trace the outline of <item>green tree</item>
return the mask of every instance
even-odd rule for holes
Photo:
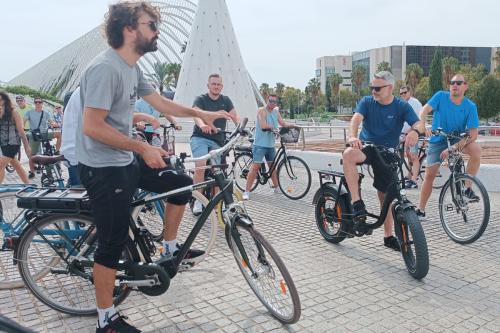
[[[334,108],[333,104],[332,91],[330,82],[327,77],[325,89],[325,91],[326,107],[328,112],[332,112],[334,111],[333,108]]]
[[[153,82],[159,89],[160,93],[163,92],[165,86],[169,88],[170,82],[172,79],[171,75],[169,73],[169,63],[161,63],[157,62],[153,64],[153,73],[146,73],[146,76],[150,78]]]
[[[389,63],[385,61],[383,61],[377,65],[377,72],[384,71],[388,71],[392,73],[392,70]]]
[[[409,86],[414,94],[416,90],[419,83],[424,76],[424,71],[422,67],[418,64],[416,63],[411,63],[406,66],[406,70],[405,79],[407,85]]]
[[[339,92],[340,104],[342,108],[347,108],[350,110],[355,107],[357,102],[359,99],[359,97],[357,93],[352,92],[348,90],[340,90]]]
[[[273,93],[273,92],[268,83],[262,83],[259,88],[261,94],[265,101],[266,100],[267,102],[267,98],[269,97],[269,95]]]
[[[279,102],[279,107],[282,108],[283,108],[282,101],[282,97],[285,89],[285,85],[283,83],[277,82],[275,86],[274,91],[278,98]]]
[[[471,99],[477,104],[478,100],[477,94],[481,80],[487,75],[487,71],[484,65],[481,64],[474,66],[470,64],[467,64],[460,66],[459,73],[463,75],[468,85],[468,89],[466,95]]]
[[[453,57],[446,57],[442,59],[443,81],[442,86],[444,90],[448,89],[449,83],[455,74],[459,71],[460,65],[458,59],[457,59]]]
[[[442,84],[443,79],[442,76],[442,53],[440,49],[441,48],[437,48],[434,54],[434,56],[430,66],[429,75],[429,96],[433,95],[437,92],[443,89]]]
[[[485,119],[496,117],[500,114],[500,79],[498,79],[493,75],[486,75],[480,83],[477,92],[477,101],[478,113],[480,118],[487,118]]]
[[[282,100],[283,108],[288,108],[290,111],[290,118],[294,120],[294,115],[300,111],[300,103],[302,99],[303,101],[303,94],[300,89],[292,88],[294,87],[290,87],[286,86],[283,93]]]
[[[178,80],[180,74],[181,68],[181,64],[179,63],[169,63],[167,66],[167,72],[169,76],[169,84],[166,89],[174,88],[178,87],[177,86]]]
[[[494,65],[494,72],[496,76],[496,77],[500,79],[500,49],[497,49],[495,53],[495,55],[492,60],[493,60],[495,64]]]
[[[334,74],[328,77],[327,82],[329,84],[331,100],[331,104],[332,108],[338,111],[337,105],[340,88],[341,84],[343,83],[343,79],[341,75],[337,73]]]
[[[360,93],[361,89],[367,73],[367,69],[363,66],[359,65],[355,65],[352,70],[352,81],[354,84],[355,88],[355,92]]]
[[[423,77],[417,86],[414,91],[414,97],[418,99],[422,104],[425,104],[430,97],[429,78],[430,77]]]
[[[306,88],[306,95],[308,95],[309,96],[312,103],[314,109],[317,109],[319,104],[319,99],[321,94],[320,85],[320,81],[316,78],[312,78],[314,79],[310,79]]]

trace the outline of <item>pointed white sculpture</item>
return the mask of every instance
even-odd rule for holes
[[[225,0],[203,0],[198,2],[198,8],[184,56],[183,63],[177,86],[174,100],[184,105],[191,106],[196,96],[206,93],[208,76],[213,73],[219,73],[222,77],[224,86],[222,94],[230,97],[240,117],[248,117],[250,121],[255,121],[257,108],[256,96],[253,89],[250,77],[244,65]]]

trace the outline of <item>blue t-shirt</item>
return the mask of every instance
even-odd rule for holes
[[[442,128],[444,132],[449,133],[453,132],[464,133],[467,129],[478,128],[479,124],[477,109],[476,105],[469,99],[466,96],[459,105],[454,104],[451,99],[449,91],[439,91],[426,103],[433,108],[433,116],[432,129]],[[441,136],[433,136],[430,140],[431,143],[435,143],[446,139]]]
[[[358,104],[355,112],[360,114],[364,117],[363,122],[363,127],[359,137],[363,141],[368,141],[378,145],[382,145],[388,147],[397,147],[399,143],[399,138],[405,121],[412,127],[419,119],[410,105],[405,101],[398,98],[394,98],[393,102],[387,105],[383,105],[374,100],[373,96],[365,96]]]
[[[141,98],[142,99],[138,99],[135,103],[135,112],[145,113],[154,117],[157,119],[159,119],[161,113],[155,109],[143,99]],[[152,133],[157,132],[155,133],[160,133],[160,129],[156,129],[156,132],[151,125],[146,125],[144,131],[147,132]]]

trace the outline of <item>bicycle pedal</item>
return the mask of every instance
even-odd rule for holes
[[[181,264],[179,266],[178,272],[181,272],[186,271],[190,269],[195,266],[195,263],[191,262],[181,262]]]

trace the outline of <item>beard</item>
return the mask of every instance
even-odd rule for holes
[[[136,41],[135,50],[141,56],[149,52],[152,52],[157,51],[158,47],[157,46],[157,42],[158,36],[153,37],[151,40],[147,40],[140,32],[138,32],[138,36]]]

